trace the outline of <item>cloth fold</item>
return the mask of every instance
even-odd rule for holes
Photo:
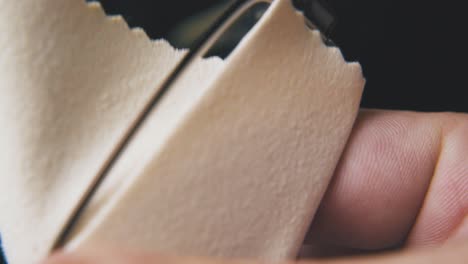
[[[277,0],[254,28],[224,62],[216,58],[198,60],[182,79],[177,82],[160,104],[93,200],[77,227],[68,248],[77,248],[107,242],[173,253],[282,259],[294,256],[325,190],[347,139],[356,115],[364,82],[359,64],[345,62],[338,49],[325,47],[318,32],[307,29],[301,14],[295,11],[289,0]],[[173,49],[166,41],[150,41],[141,30],[129,30],[120,17],[108,19],[97,4],[88,5],[80,0],[11,1],[0,0],[0,92],[0,122],[3,126],[0,138],[0,205],[1,211],[0,226],[8,259],[12,264],[33,263],[46,256],[54,240],[89,186],[147,100],[187,52]]]

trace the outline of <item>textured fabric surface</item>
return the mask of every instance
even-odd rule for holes
[[[346,63],[338,49],[326,47],[322,42],[320,34],[305,27],[303,16],[294,9],[288,0],[275,2],[261,20],[226,60],[222,70],[211,85],[198,91],[186,88],[185,79],[175,85],[162,101],[122,160],[110,175],[81,220],[69,248],[86,247],[101,243],[111,243],[123,246],[190,255],[204,255],[247,258],[282,259],[295,257],[305,233],[331,177],[352,126],[358,108],[363,85],[361,69],[357,63]],[[130,229],[124,223],[138,223]]]
[[[0,12],[0,92],[0,121],[3,127],[0,139],[0,147],[4,150],[0,154],[0,207],[2,211],[0,222],[5,250],[11,263],[32,263],[39,257],[44,256],[63,225],[131,122],[136,116],[150,95],[156,91],[163,80],[186,52],[174,50],[166,41],[150,41],[140,29],[130,30],[119,17],[107,18],[101,8],[95,4],[89,6],[82,0],[12,1],[2,0]]]
[[[98,196],[77,232],[74,246],[90,246],[99,242],[126,243],[130,246],[188,254],[262,257],[276,259],[290,257],[295,254],[323,194],[351,129],[358,108],[363,82],[359,65],[346,63],[337,49],[324,47],[319,34],[306,28],[302,16],[294,10],[288,0],[277,0],[269,12],[225,63],[218,59],[199,60],[161,103],[133,146],[114,170],[110,181],[102,191],[105,197]],[[0,92],[0,121],[3,127],[0,136],[0,186],[0,224],[4,248],[11,264],[34,263],[47,254],[57,235],[150,95],[154,93],[186,52],[173,49],[166,41],[150,41],[141,30],[130,30],[119,17],[108,19],[97,4],[88,6],[81,0],[12,1],[0,0]]]

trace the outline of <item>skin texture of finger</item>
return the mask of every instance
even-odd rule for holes
[[[400,246],[407,240],[409,246],[422,246],[441,243],[448,239],[461,225],[468,212],[468,115],[446,113],[434,114],[394,111],[362,110],[359,116],[348,145],[336,172],[335,176],[312,225],[306,242],[314,245],[318,248],[336,248],[338,252],[342,249],[380,250]]]
[[[241,260],[229,260],[187,257],[173,257],[156,254],[148,254],[124,253],[120,250],[108,250],[91,253],[57,254],[42,264],[99,264],[103,263],[122,264],[138,263],[143,264],[261,264],[272,263],[281,264],[277,262]],[[282,264],[363,264],[417,264],[438,263],[465,264],[468,257],[468,243],[456,244],[446,247],[439,248],[435,250],[417,251],[406,251],[395,254],[385,255],[381,255],[353,258],[344,258],[332,260],[306,260],[300,261],[282,262]]]
[[[440,263],[461,264],[465,264],[468,257],[468,243],[462,244],[454,244],[450,246],[438,248],[434,250],[415,251],[415,250],[406,251],[390,254],[350,258],[343,258],[334,260],[316,261],[301,261],[297,264],[417,264]]]
[[[444,242],[452,236],[457,237],[463,235],[466,231],[468,221],[468,115],[460,119],[453,117],[445,120],[444,129],[440,152],[429,190],[415,225],[411,232],[407,242],[408,245],[424,246],[429,245],[436,245]]]

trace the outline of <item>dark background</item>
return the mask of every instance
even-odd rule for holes
[[[467,9],[463,8],[464,1],[381,0],[329,0],[337,15],[339,22],[332,34],[333,39],[341,49],[348,60],[357,60],[362,64],[367,82],[362,107],[429,111],[451,111],[468,112],[466,51],[467,43],[463,39],[467,32]],[[167,34],[173,26],[183,18],[207,8],[220,0],[174,1],[132,0],[100,0],[108,14],[122,14],[130,25],[143,27],[152,38],[158,38]]]

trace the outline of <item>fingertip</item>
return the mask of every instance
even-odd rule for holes
[[[316,241],[329,243],[338,246],[369,250],[391,248],[399,245],[404,240],[412,226],[424,199],[437,158],[439,145],[440,131],[427,115],[411,112],[372,110],[362,110],[359,116],[347,147],[338,166],[333,180],[312,226],[308,242]]]

